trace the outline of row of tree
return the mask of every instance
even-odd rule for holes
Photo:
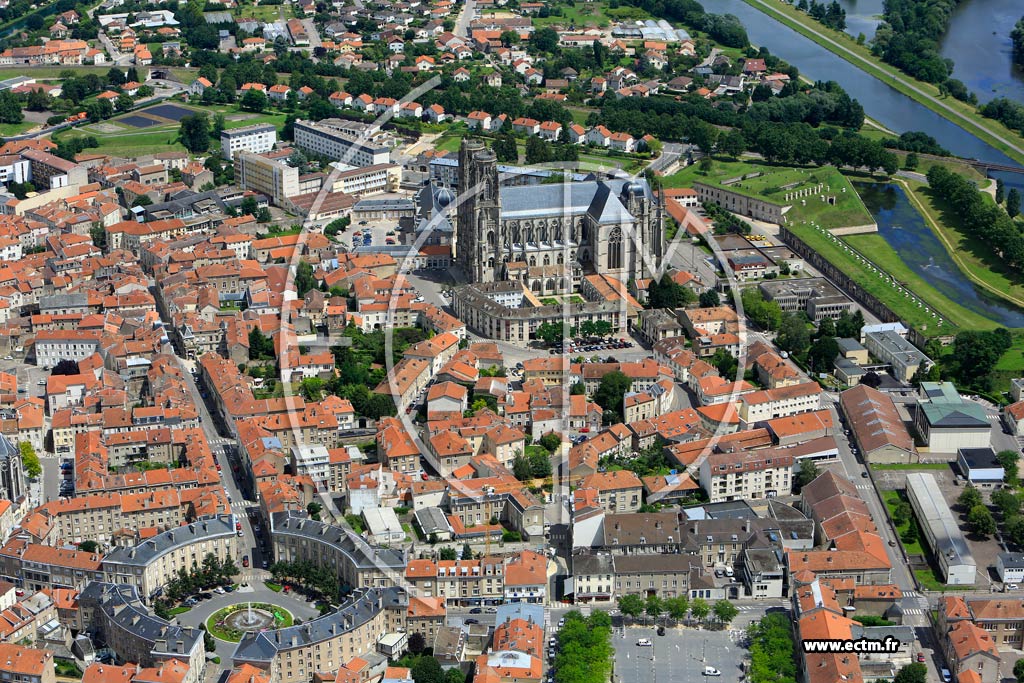
[[[691,599],[683,595],[663,599],[655,595],[650,595],[644,598],[635,593],[618,597],[617,601],[619,610],[626,616],[636,619],[646,616],[656,620],[664,615],[678,622],[688,619],[701,623],[712,617],[721,624],[729,624],[737,615],[739,611],[729,600],[718,600],[712,605],[700,597]]]
[[[222,561],[210,552],[204,558],[201,565],[193,565],[191,571],[183,567],[165,586],[164,595],[172,601],[180,601],[200,591],[231,583],[239,571],[233,560],[229,557]]]
[[[590,616],[584,617],[577,611],[569,612],[565,617],[565,623],[558,633],[559,650],[554,663],[555,683],[606,683],[612,670],[612,657],[614,652],[611,642],[611,620],[606,612],[595,610]]]
[[[997,259],[1020,275],[1024,270],[1024,236],[1019,227],[1004,209],[993,203],[968,179],[941,166],[935,166],[928,171],[929,193],[947,202],[959,218],[964,229],[971,236],[986,244]]]
[[[317,595],[333,604],[339,602],[341,595],[341,589],[337,574],[329,569],[315,564],[306,560],[282,561],[276,562],[270,566],[270,571],[274,581],[281,583],[288,582],[300,585],[307,591]]]

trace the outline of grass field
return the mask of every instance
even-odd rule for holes
[[[954,211],[947,201],[922,184],[910,181],[905,184],[911,192],[909,196],[924,216],[930,227],[940,239],[957,265],[970,279],[990,292],[1019,306],[1024,306],[1024,286],[1018,274],[1006,267],[1002,259],[994,252],[989,244],[966,233],[961,216]],[[986,201],[990,201],[986,194]]]
[[[835,242],[810,226],[790,225],[789,229],[824,257],[838,267],[867,292],[878,298],[909,324],[922,330],[928,336],[954,333],[956,328],[952,324],[937,325],[936,320],[870,270],[842,248],[841,243]],[[974,322],[983,322],[985,327],[992,327],[993,323],[979,318],[946,298],[916,275],[900,261],[898,255],[878,235],[858,235],[849,237],[851,246],[865,249],[880,266],[893,268],[891,275],[931,305],[946,314],[946,319],[961,324],[970,316]],[[864,237],[875,238],[870,245],[865,243]]]
[[[461,144],[462,136],[460,135],[444,135],[437,139],[434,144],[436,150],[448,152],[457,152]]]
[[[571,6],[564,4],[554,5],[561,10],[561,16],[537,17],[532,17],[533,25],[538,28],[555,25],[582,27],[596,27],[603,28],[609,26],[612,22],[629,21],[650,18],[649,14],[641,9],[628,6],[621,6],[617,8],[610,8],[606,2],[586,2]]]
[[[28,121],[24,121],[16,124],[0,124],[0,136],[4,137],[18,135],[40,124]]]
[[[667,188],[690,187],[695,182],[703,182],[748,196],[755,197],[777,204],[793,206],[787,214],[788,223],[813,222],[827,229],[872,224],[873,220],[846,176],[833,167],[798,168],[772,165],[750,161],[730,161],[715,159],[711,170],[706,174],[701,171],[698,164],[691,165],[662,180]],[[835,197],[835,205],[828,203],[815,194],[799,199],[786,200],[787,192],[816,187],[823,184],[822,194]],[[727,182],[741,177],[745,179],[726,184]],[[754,177],[745,177],[753,174],[761,174]]]
[[[173,123],[142,129],[121,126],[116,132],[106,130],[108,124],[117,124],[119,116],[109,121],[96,124],[90,124],[54,134],[55,141],[93,135],[99,143],[99,147],[87,150],[91,153],[108,154],[116,156],[137,156],[170,150],[184,151],[184,147],[177,141],[179,123]],[[268,112],[254,115],[248,112],[243,112],[236,107],[224,106],[208,107],[186,106],[174,103],[179,106],[212,116],[217,113],[225,114],[225,128],[234,128],[261,123],[271,123],[278,126],[283,125],[286,115],[282,113]]]
[[[909,543],[902,542],[902,536],[913,522],[913,518],[902,525],[896,527],[897,535],[901,538],[901,542],[907,553],[913,555],[924,555],[924,549],[919,542]],[[886,491],[881,491],[882,497],[889,511],[890,517],[892,517],[894,509],[904,500],[903,496],[897,491],[891,490]]]

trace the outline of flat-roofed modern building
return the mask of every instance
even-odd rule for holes
[[[188,571],[196,564],[201,565],[209,554],[221,561],[236,558],[237,552],[236,534],[233,515],[225,514],[206,518],[164,532],[133,547],[118,547],[103,558],[103,568],[106,581],[117,584],[133,584],[147,601],[159,593],[170,580],[176,577],[181,569]]]
[[[269,196],[275,204],[282,205],[289,198],[298,195],[302,192],[299,179],[299,170],[278,159],[272,159],[246,151],[236,152],[234,159],[235,181],[242,189],[255,191]]]
[[[801,278],[794,280],[773,280],[760,283],[758,287],[766,300],[775,301],[784,312],[805,312],[811,320],[817,322],[825,318],[838,319],[843,313],[854,312],[856,304],[825,278]]]
[[[1005,476],[1005,470],[998,460],[995,451],[989,447],[983,448],[962,448],[957,451],[957,466],[970,483],[978,487],[990,488],[1001,485]]]
[[[390,163],[390,135],[379,131],[368,125],[360,122],[337,119],[325,119],[318,122],[307,121],[299,119],[294,123],[294,135],[295,145],[302,150],[355,167],[364,167]]]
[[[977,565],[962,533],[940,490],[933,474],[929,473],[909,473],[906,478],[907,496],[929,546],[934,554],[945,581],[949,585],[973,585],[976,579]]]
[[[259,154],[272,150],[277,140],[277,130],[275,126],[270,124],[258,124],[249,126],[225,130],[221,134],[221,150],[223,158],[232,160],[237,152],[244,151]]]
[[[914,427],[931,452],[944,453],[955,453],[962,448],[984,448],[990,446],[992,426],[984,409],[977,403],[963,399],[953,384],[948,382],[922,382],[919,389],[919,401],[913,413]]]
[[[906,339],[895,332],[890,330],[876,332],[869,332],[865,337],[865,345],[870,353],[881,362],[890,366],[892,375],[899,380],[905,382],[909,381],[920,368],[929,369],[933,364],[932,360]]]

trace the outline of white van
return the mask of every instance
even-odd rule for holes
[[[636,645],[640,647],[649,647],[654,645],[651,640],[646,638],[642,638],[637,641]]]
[[[706,666],[703,673],[704,676],[713,677],[717,677],[721,676],[721,672],[714,667]]]

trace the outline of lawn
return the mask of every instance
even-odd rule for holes
[[[88,149],[90,153],[106,154],[125,157],[138,156],[171,150],[186,151],[177,140],[179,124],[173,123],[141,129],[132,128],[126,125],[120,126],[117,132],[107,132],[103,129],[109,124],[118,124],[119,116],[107,121],[58,132],[53,135],[55,141],[66,138],[82,137],[87,135],[95,137],[99,143],[99,147]],[[262,123],[269,123],[279,126],[283,125],[287,114],[276,112],[267,112],[256,114],[241,111],[237,106],[187,107],[175,101],[176,106],[182,106],[198,113],[208,113],[211,118],[218,112],[226,115],[225,127],[230,129]],[[245,118],[232,119],[232,116],[244,116]],[[138,110],[127,115],[138,115]],[[211,141],[213,147],[218,143]]]
[[[912,543],[907,543],[902,540],[903,535],[913,522],[913,513],[911,513],[911,520],[904,524],[896,527],[897,534],[907,554],[912,555],[924,555],[925,552],[919,541]],[[891,518],[894,510],[899,503],[905,500],[904,496],[897,491],[890,490],[881,492],[883,501],[884,501],[889,511]]]
[[[25,132],[30,129],[39,125],[39,124],[29,121],[22,121],[24,122],[14,124],[8,123],[4,124],[0,124],[0,137],[4,137],[18,135]]]
[[[936,289],[906,265],[895,250],[878,234],[847,235],[842,240],[869,257],[882,269],[917,295],[936,311],[940,311],[945,319],[950,320],[957,326],[974,329],[990,329],[995,323],[970,309],[954,302]],[[928,326],[927,333],[936,327],[937,319],[932,317],[879,276],[848,257],[852,267],[859,267],[865,274],[865,281],[872,283],[871,292],[881,298],[897,313],[914,319],[915,326],[923,323]]]
[[[281,592],[283,585],[270,581],[265,581],[264,583],[267,588],[274,592]]]
[[[606,2],[587,2],[571,6],[564,4],[557,4],[552,6],[561,10],[561,16],[551,16],[542,18],[537,16],[532,17],[533,26],[540,28],[555,25],[569,26],[573,24],[576,28],[589,27],[604,28],[610,26],[611,22],[630,21],[649,18],[649,14],[641,9],[629,6],[621,6],[617,8],[610,8]]]
[[[185,613],[191,610],[191,607],[186,606],[182,605],[182,606],[175,607],[168,610],[168,614],[172,616]]]
[[[994,252],[989,244],[965,232],[961,216],[956,213],[944,198],[935,196],[931,189],[920,183],[909,181],[904,184],[911,191],[908,195],[915,206],[924,216],[929,226],[938,236],[957,265],[970,279],[990,292],[1019,306],[1024,306],[1024,287],[1018,274],[1006,267],[1004,261]]]
[[[293,616],[289,611],[279,606],[263,603],[249,603],[232,605],[218,610],[207,619],[206,624],[208,632],[218,639],[230,642],[239,642],[246,632],[235,629],[224,623],[224,619],[232,614],[246,609],[250,607],[254,610],[266,611],[273,614],[275,629],[285,628],[293,624]]]
[[[921,279],[900,261],[898,255],[877,235],[855,235],[846,238],[852,246],[870,250],[871,257],[884,268],[888,265],[894,269],[891,275],[935,308],[944,312],[946,324],[938,325],[937,320],[916,305],[913,300],[900,292],[843,249],[841,240],[833,240],[809,226],[789,225],[789,229],[816,251],[849,276],[867,292],[877,297],[910,325],[915,327],[928,326],[922,331],[929,336],[955,333],[955,325],[948,322],[952,317],[956,324],[966,318],[977,319],[976,315],[956,305]],[[864,237],[872,238],[869,248]],[[990,327],[994,324],[987,321],[986,327]]]
[[[773,165],[746,161],[729,161],[715,158],[710,172],[701,172],[699,164],[690,165],[663,180],[665,187],[691,187],[694,182],[700,182],[777,204],[793,206],[787,214],[788,222],[813,221],[827,229],[872,224],[873,220],[846,176],[832,166],[805,168]],[[788,193],[803,190],[815,190],[819,185],[823,187],[820,194],[815,191],[806,197],[786,199]],[[821,195],[835,198],[835,205],[821,200]]]
[[[438,151],[451,152],[457,152],[461,144],[462,136],[458,135],[448,135],[446,134],[436,140],[434,146]]]

